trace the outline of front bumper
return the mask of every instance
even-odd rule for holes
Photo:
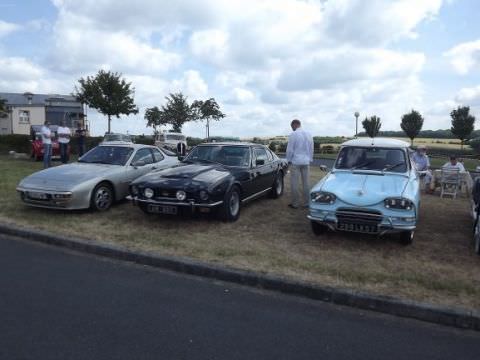
[[[196,208],[211,208],[219,206],[223,204],[223,201],[219,201],[210,203],[200,203],[193,201],[195,200],[176,201],[172,199],[161,199],[163,200],[155,199],[141,199],[136,196],[130,196],[125,197],[135,205],[138,205],[139,203],[147,205],[157,205],[168,206],[189,207],[193,209]]]
[[[347,223],[340,223],[336,215],[336,211],[322,210],[315,209],[315,210],[310,209],[310,214],[306,217],[310,220],[328,227],[331,231],[342,231],[364,233],[382,235],[388,233],[396,233],[415,230],[417,221],[416,217],[409,214],[382,214],[379,222],[374,225],[366,225],[360,221],[358,222],[353,220]]]
[[[75,206],[73,192],[69,191],[58,191],[41,189],[37,189],[21,187],[17,187],[16,189],[19,194],[22,201],[26,204],[30,206],[45,208],[64,209],[77,209],[82,207]]]

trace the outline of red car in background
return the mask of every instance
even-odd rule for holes
[[[36,161],[43,159],[43,155],[44,151],[41,132],[42,125],[31,125],[31,145],[32,143],[31,157]],[[53,135],[52,139],[52,158],[60,158],[60,147],[58,141],[57,131],[58,127],[57,125],[51,125],[50,129]],[[70,157],[70,146],[68,146],[67,153]]]

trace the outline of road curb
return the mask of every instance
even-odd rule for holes
[[[187,274],[215,279],[223,281],[291,294],[321,301],[389,314],[449,326],[480,331],[480,312],[457,308],[444,307],[389,297],[376,295],[355,291],[311,284],[253,272],[233,269],[201,262],[185,258],[167,256],[153,255],[142,252],[134,252],[127,249],[109,245],[104,245],[82,239],[59,236],[44,231],[22,228],[14,225],[0,224],[0,233],[10,235],[100,256],[151,266]]]

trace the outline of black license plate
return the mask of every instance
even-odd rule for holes
[[[377,225],[358,224],[352,223],[344,223],[341,222],[337,223],[337,229],[343,231],[359,232],[364,233],[377,233],[378,229]]]
[[[28,192],[27,194],[30,199],[37,200],[47,200],[47,194],[39,192]]]
[[[178,209],[176,206],[160,205],[148,205],[148,211],[152,213],[167,214],[172,215],[176,215],[178,211]]]

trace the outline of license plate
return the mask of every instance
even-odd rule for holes
[[[154,205],[149,205],[148,208],[149,212],[156,213],[164,214],[175,215],[177,214],[177,207],[175,206]]]
[[[350,223],[341,223],[341,222],[337,224],[337,229],[343,231],[359,232],[364,233],[375,233],[378,231],[378,227],[375,225],[358,224]]]
[[[39,200],[46,200],[47,198],[47,194],[43,193],[35,192],[28,192],[28,197],[32,199]]]

